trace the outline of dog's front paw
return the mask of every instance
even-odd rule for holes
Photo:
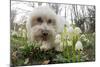
[[[46,51],[50,49],[49,48],[45,46],[41,46],[40,48],[42,51]]]
[[[46,51],[50,49],[51,49],[51,43],[46,41],[42,42],[42,45],[40,47],[41,50]]]
[[[50,49],[51,49],[50,45],[46,44],[43,45],[39,48],[44,51],[46,51]]]

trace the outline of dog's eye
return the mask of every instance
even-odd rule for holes
[[[38,17],[37,20],[37,22],[43,22],[42,18],[40,17]]]
[[[48,24],[51,24],[52,22],[52,20],[50,18],[48,21]]]

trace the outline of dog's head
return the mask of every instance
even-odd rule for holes
[[[27,27],[28,37],[30,40],[31,38],[31,41],[36,40],[39,41],[37,40],[41,41],[39,40],[45,41],[54,39],[57,31],[57,16],[55,12],[53,12],[53,10],[48,7],[44,7],[40,6],[41,7],[34,8],[30,16],[29,17],[26,27]]]

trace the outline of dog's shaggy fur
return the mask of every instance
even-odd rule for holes
[[[52,49],[50,48],[55,48],[56,50],[57,45],[55,45],[55,37],[58,32],[59,32],[58,27],[58,19],[56,13],[54,12],[53,11],[50,7],[46,6],[42,7],[44,6],[42,6],[34,8],[32,12],[29,16],[28,20],[26,24],[27,32],[28,40],[32,42],[35,41],[39,42],[40,43],[41,43],[40,49],[47,50]]]

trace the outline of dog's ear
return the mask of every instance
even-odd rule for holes
[[[65,23],[67,26],[68,27],[69,27],[69,23],[67,22],[66,22],[65,18],[60,16],[61,15],[57,15],[57,20],[56,18],[57,22],[56,20],[57,24],[57,33],[61,33],[63,31]]]

